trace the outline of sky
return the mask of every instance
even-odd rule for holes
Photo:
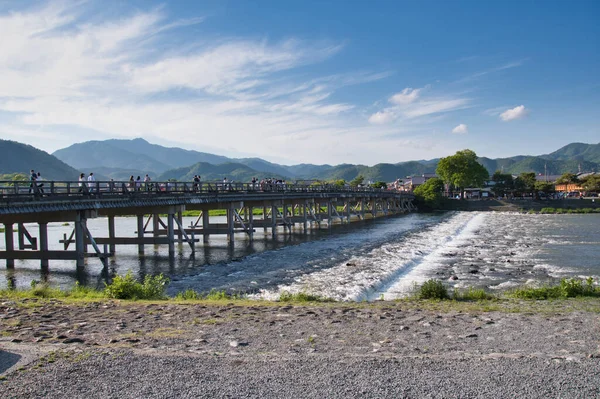
[[[29,144],[49,152],[89,140],[143,138],[152,143],[236,157],[258,157],[278,163],[361,164],[394,163],[447,156],[466,148],[488,158],[546,154],[572,142],[599,143],[600,133],[600,1],[510,1],[305,1],[149,1],[22,1],[0,0],[0,138]]]

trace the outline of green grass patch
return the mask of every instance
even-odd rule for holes
[[[600,288],[595,282],[593,278],[590,277],[584,280],[575,278],[567,279],[562,279],[558,284],[539,287],[523,287],[517,288],[506,293],[506,296],[523,299],[538,300],[567,298],[586,297],[600,297]]]
[[[583,214],[600,213],[600,208],[563,208],[545,207],[540,209],[539,213],[542,214]]]
[[[413,291],[413,295],[418,299],[435,299],[439,300],[450,299],[447,287],[440,280],[431,279],[426,281],[421,285],[415,284]]]
[[[285,291],[280,294],[279,301],[282,302],[335,302],[334,299],[312,294],[307,293],[303,292],[296,293],[292,293]]]

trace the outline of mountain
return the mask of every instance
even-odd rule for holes
[[[217,165],[204,162],[200,162],[191,166],[174,169],[167,171],[160,175],[154,180],[161,181],[165,181],[171,179],[175,179],[179,181],[192,181],[194,175],[200,175],[202,181],[222,181],[225,176],[231,182],[250,182],[254,176],[260,180],[263,176],[255,170],[245,165],[238,163],[228,163]],[[279,178],[285,178],[284,176],[270,175],[270,177]]]
[[[109,140],[105,141],[90,141],[82,143],[74,144],[67,148],[55,151],[53,155],[64,162],[69,164],[77,168],[90,170],[96,168],[105,167],[123,169],[127,169],[148,170],[154,172],[161,172],[173,167],[157,160],[145,154],[135,153],[114,144],[114,141],[121,141],[119,140]]]
[[[131,140],[124,140],[114,139],[102,141],[90,141],[82,143],[74,144],[66,148],[55,151],[53,155],[65,162],[79,168],[91,169],[105,167],[113,169],[113,173],[118,172],[114,169],[123,169],[120,174],[126,174],[125,170],[137,170],[161,173],[170,169],[186,166],[199,162],[205,162],[217,164],[231,161],[227,157],[178,148],[171,148],[149,143],[145,139],[138,138]]]
[[[259,158],[233,158],[180,148],[171,148],[149,143],[145,139],[138,138],[131,140],[116,139],[81,143],[59,150],[54,153],[58,158],[71,165],[84,171],[93,171],[97,174],[118,180],[126,180],[131,175],[142,176],[148,173],[154,180],[164,177],[188,180],[195,174],[203,175],[203,180],[221,180],[226,176],[237,181],[268,177],[292,179],[345,180],[349,181],[362,174],[366,181],[390,181],[408,176],[434,172],[440,159],[403,162],[394,164],[384,163],[371,166],[349,164],[331,165],[314,165],[310,164],[282,165],[266,161]],[[550,154],[538,156],[519,155],[514,157],[493,159],[484,157],[478,159],[492,175],[496,170],[516,174],[527,172],[558,174],[569,172],[576,173],[580,167],[584,171],[600,170],[600,144],[571,143]]]
[[[80,172],[53,156],[32,146],[12,141],[4,140],[0,140],[0,174],[22,173],[28,176],[31,169],[41,172],[41,177],[47,180],[66,180],[73,181],[78,179]]]
[[[540,156],[543,158],[555,160],[567,160],[584,161],[600,163],[600,143],[596,144],[572,143],[563,147],[556,151],[546,155]]]

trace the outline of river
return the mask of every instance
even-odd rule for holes
[[[137,256],[137,246],[118,246],[116,256],[110,260],[109,275],[123,274],[130,270],[140,279],[147,274],[163,273],[172,279],[167,292],[171,295],[189,288],[204,292],[214,289],[250,293],[255,297],[274,299],[282,292],[308,292],[341,300],[355,301],[398,298],[410,292],[414,284],[433,278],[441,279],[458,288],[482,287],[492,291],[503,290],[526,283],[542,283],[562,277],[600,275],[600,214],[572,215],[546,215],[482,212],[453,212],[436,214],[411,214],[334,227],[330,233],[325,229],[304,235],[299,228],[291,236],[280,233],[276,241],[258,228],[253,244],[242,234],[237,234],[234,246],[229,246],[224,236],[211,236],[209,247],[199,243],[194,257],[187,243],[180,245],[175,259],[169,260],[167,246],[146,245],[144,257]],[[107,278],[99,259],[89,259],[84,270],[76,270],[74,262],[50,261],[49,272],[40,271],[39,261],[15,261],[14,272],[3,267],[0,273],[0,286],[28,287],[32,280],[46,280],[53,286],[68,288],[77,282],[102,289]],[[48,228],[50,249],[62,249],[58,241],[73,228],[54,222]],[[117,222],[117,236],[135,236],[136,218],[119,218]],[[106,219],[101,218],[87,221],[93,235],[106,236]],[[184,226],[196,218],[184,218]],[[0,233],[0,249],[5,242]],[[35,225],[28,225],[30,231],[35,232]],[[217,216],[210,221],[222,222]]]

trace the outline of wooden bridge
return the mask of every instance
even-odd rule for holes
[[[137,245],[139,254],[143,254],[145,245],[168,244],[170,257],[175,255],[175,243],[188,243],[193,252],[199,236],[207,244],[210,235],[226,234],[230,243],[234,242],[235,233],[244,232],[251,241],[257,228],[261,228],[275,237],[280,229],[285,234],[292,234],[292,228],[298,225],[305,234],[309,228],[331,227],[335,223],[345,223],[394,214],[409,212],[415,209],[412,194],[366,187],[340,187],[328,185],[271,184],[204,182],[200,183],[160,182],[143,183],[106,181],[92,182],[50,181],[0,181],[0,221],[5,227],[5,250],[0,251],[0,259],[6,259],[7,268],[14,268],[14,259],[39,259],[43,268],[47,268],[49,259],[75,260],[77,267],[82,267],[87,257],[98,257],[107,266],[107,258],[114,254],[117,245]],[[65,235],[61,241],[64,250],[49,250],[47,228],[48,222],[73,222],[74,228],[69,236]],[[115,233],[115,217],[133,215],[137,217],[136,237],[118,237]],[[93,237],[87,226],[87,219],[107,217],[107,237]],[[226,223],[210,223],[209,210],[226,209]],[[190,226],[183,226],[182,213],[186,210],[197,210],[201,213]],[[38,223],[37,238],[27,230],[25,223]],[[18,250],[14,244],[14,230],[16,224]],[[93,246],[93,252],[88,252],[88,245]],[[74,250],[68,249],[74,243]]]

